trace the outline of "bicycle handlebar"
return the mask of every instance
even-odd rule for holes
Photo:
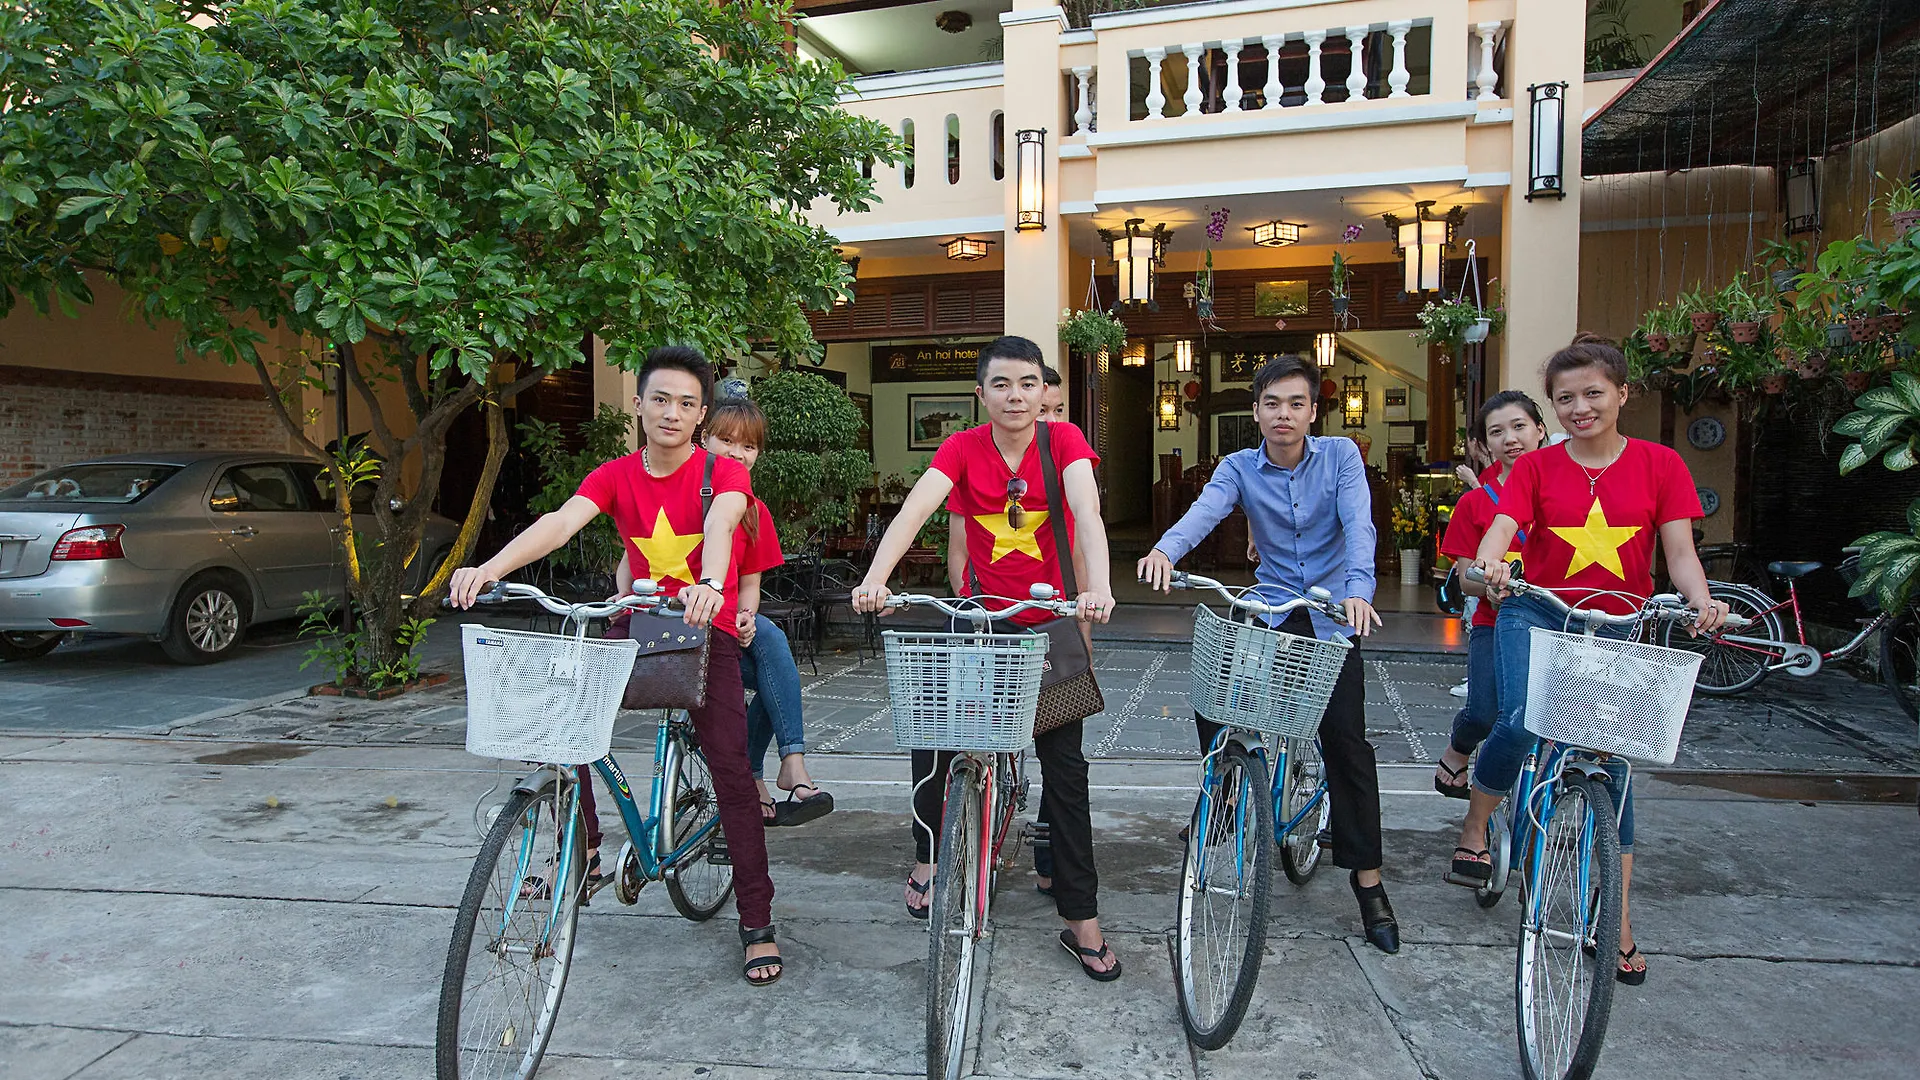
[[[632,612],[683,612],[684,606],[677,597],[660,597],[658,584],[645,578],[634,582],[634,593],[611,600],[576,604],[548,594],[535,586],[496,581],[488,583],[485,590],[475,600],[475,604],[492,604],[518,600],[533,600],[550,613],[583,621],[611,616],[623,611]],[[442,608],[452,608],[451,600],[442,599]]]
[[[1592,626],[1614,626],[1633,625],[1648,618],[1690,624],[1698,618],[1699,613],[1686,605],[1682,598],[1674,594],[1659,594],[1643,601],[1640,610],[1629,615],[1573,606],[1558,596],[1552,588],[1531,583],[1519,577],[1510,578],[1506,587],[1516,595],[1542,598],[1565,615],[1582,621]],[[1485,584],[1485,572],[1475,565],[1464,568],[1465,580],[1478,584]],[[1749,626],[1751,621],[1729,613],[1722,624],[1730,629],[1739,630]]]
[[[1169,583],[1173,589],[1211,589],[1228,601],[1233,607],[1257,614],[1282,616],[1304,607],[1317,610],[1343,626],[1348,622],[1345,611],[1328,590],[1318,586],[1309,587],[1307,596],[1273,604],[1257,598],[1254,594],[1263,586],[1255,585],[1245,592],[1237,594],[1228,586],[1218,580],[1187,572],[1174,570]]]
[[[1063,616],[1075,615],[1078,609],[1077,602],[1069,599],[1057,599],[1051,586],[1037,584],[1032,587],[1033,596],[1030,600],[1019,601],[1009,597],[984,595],[968,598],[940,598],[926,594],[890,594],[885,601],[885,607],[895,609],[916,606],[932,607],[954,618],[965,618],[979,626],[986,626],[997,620],[1004,620],[1028,610],[1040,610]],[[980,602],[988,600],[1005,601],[1011,606],[994,610],[979,606]]]

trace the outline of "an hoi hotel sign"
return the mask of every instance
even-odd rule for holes
[[[983,343],[963,344],[871,345],[871,381],[876,383],[965,381],[971,383],[975,380],[977,363]]]

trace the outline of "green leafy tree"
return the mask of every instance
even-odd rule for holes
[[[852,519],[857,493],[872,482],[872,462],[866,451],[859,448],[865,428],[860,410],[842,390],[811,371],[787,370],[754,380],[750,394],[768,416],[768,444],[755,466],[753,481],[756,494],[767,503],[783,541],[790,549],[822,531],[846,526]]]
[[[606,340],[609,360],[632,369],[652,345],[681,341],[723,356],[760,342],[789,357],[816,350],[803,310],[826,308],[847,281],[827,235],[804,216],[815,200],[858,211],[872,196],[861,162],[896,160],[896,141],[877,124],[837,109],[844,74],[787,54],[786,8],[757,0],[504,0],[484,5],[428,0],[21,0],[0,9],[0,315],[23,297],[41,313],[90,301],[94,279],[117,282],[145,318],[182,324],[181,349],[253,367],[291,436],[316,455],[296,394],[341,375],[368,410],[376,498],[345,535],[352,591],[368,634],[361,661],[375,668],[393,663],[407,617],[425,616],[451,569],[469,557],[507,444],[501,402],[551,372],[581,362],[588,333]],[[453,556],[416,600],[401,598],[405,566],[417,553],[430,497],[439,486],[449,426],[471,407],[485,408],[491,447]],[[313,347],[276,355],[262,328],[288,329]],[[375,386],[398,383],[408,416],[389,417]],[[351,514],[344,460],[334,464],[340,512]]]

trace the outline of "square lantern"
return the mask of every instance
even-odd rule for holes
[[[1016,231],[1045,230],[1044,149],[1045,129],[1021,129],[1016,134]]]
[[[1366,376],[1362,375],[1346,376],[1343,382],[1342,398],[1342,423],[1344,429],[1365,428],[1368,397],[1366,385]]]
[[[1530,201],[1536,198],[1564,198],[1566,194],[1563,172],[1565,97],[1569,85],[1564,82],[1531,85],[1528,89],[1530,97],[1530,133],[1529,178],[1525,198]]]
[[[943,243],[948,259],[960,261],[975,261],[986,257],[993,242],[992,240],[980,239],[964,236],[959,236]]]
[[[1383,215],[1383,219],[1396,244],[1395,253],[1402,256],[1404,263],[1403,292],[1410,295],[1443,289],[1445,249],[1451,245],[1456,229],[1465,219],[1466,207],[1456,206],[1440,216],[1432,212],[1433,200],[1416,203],[1416,213],[1407,221],[1393,214]]]
[[[1121,363],[1122,367],[1130,367],[1141,368],[1146,366],[1148,361],[1148,346],[1145,340],[1136,339],[1129,341],[1122,354]]]
[[[1314,337],[1314,354],[1317,365],[1322,368],[1330,368],[1335,365],[1338,342],[1338,334],[1333,332],[1321,332]]]
[[[1122,230],[1098,230],[1102,242],[1108,244],[1115,265],[1117,305],[1157,311],[1158,305],[1154,298],[1155,271],[1163,264],[1165,248],[1173,235],[1164,224],[1156,224],[1151,231],[1141,230],[1144,219],[1128,219]]]
[[[1180,426],[1180,390],[1177,381],[1159,381],[1156,399],[1156,412],[1159,430],[1164,431],[1177,431]]]
[[[1258,246],[1278,247],[1292,245],[1299,241],[1303,225],[1279,220],[1275,220],[1249,227],[1248,231],[1253,233],[1253,242]]]
[[[1189,339],[1180,339],[1175,342],[1173,357],[1175,371],[1181,373],[1191,373],[1194,369],[1193,342]]]

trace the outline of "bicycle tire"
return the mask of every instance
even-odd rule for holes
[[[1216,765],[1211,789],[1196,805],[1188,833],[1175,937],[1174,975],[1183,1024],[1190,1042],[1201,1049],[1219,1049],[1232,1039],[1244,1018],[1257,982],[1265,947],[1271,890],[1272,814],[1271,787],[1264,758],[1248,752],[1237,740],[1229,740]],[[1228,892],[1234,897],[1224,920],[1218,917],[1211,900]],[[1224,893],[1211,880],[1215,869],[1231,871]]]
[[[1523,1070],[1528,1080],[1587,1080],[1597,1063],[1604,1042],[1612,1004],[1622,895],[1619,837],[1611,798],[1604,784],[1583,775],[1566,774],[1542,828],[1531,842],[1530,880],[1538,862],[1538,888],[1530,887],[1516,961],[1516,1016]],[[1556,975],[1564,976],[1565,987],[1555,987]],[[1585,865],[1585,883],[1577,872]]]
[[[926,1059],[928,1080],[960,1080],[974,994],[973,981],[976,946],[982,929],[977,922],[985,824],[980,791],[967,768],[952,771],[943,805],[942,843],[937,851],[928,922],[929,946],[926,1012]]]
[[[1287,776],[1279,779],[1280,805],[1276,817],[1276,826],[1292,820],[1300,807],[1316,796],[1319,800],[1315,809],[1286,835],[1277,838],[1282,869],[1289,881],[1296,886],[1303,886],[1313,877],[1322,858],[1318,837],[1328,826],[1330,819],[1330,799],[1326,793],[1325,766],[1317,740],[1288,740]]]
[[[708,837],[666,870],[665,881],[670,900],[677,913],[690,921],[703,922],[719,913],[734,889],[733,865],[713,863],[710,858],[716,841],[723,836],[716,796],[704,757],[685,732],[675,728],[669,735],[669,767],[664,774],[670,779],[662,803],[662,820],[658,825],[663,858],[712,820]]]
[[[1506,889],[1512,865],[1511,801],[1503,801],[1490,816],[1488,823],[1488,844],[1491,860],[1491,871],[1488,882],[1475,890],[1476,903],[1483,909],[1491,909],[1499,903]]]
[[[1920,616],[1910,607],[1885,623],[1880,632],[1880,669],[1882,681],[1905,716],[1911,721],[1920,721]]]
[[[585,840],[576,818],[572,865],[549,942],[550,900],[526,898],[527,868],[545,865],[542,828],[565,812],[559,800],[560,785],[554,783],[537,793],[517,789],[493,821],[477,856],[457,913],[443,976],[436,1031],[436,1071],[438,1080],[486,1080],[493,1077],[530,1078],[537,1070],[555,1026],[571,960],[584,881]],[[525,928],[519,939],[543,942],[525,950],[535,961],[525,967],[530,974],[542,959],[553,961],[542,977],[514,981],[518,965],[500,962],[512,929]],[[500,940],[475,945],[476,928],[496,924],[504,927]],[[467,987],[468,971],[481,956],[492,960],[474,986]],[[486,919],[489,911],[507,912],[506,893],[514,894],[512,918]],[[559,850],[558,825],[544,832]],[[463,1035],[462,1018],[472,1021]],[[538,997],[538,1011],[528,1015]],[[535,993],[518,992],[522,985]]]
[[[1667,647],[1701,654],[1704,658],[1694,684],[1696,691],[1712,696],[1733,696],[1750,690],[1769,675],[1768,665],[1779,660],[1783,652],[1761,652],[1752,647],[1727,644],[1719,641],[1720,634],[1695,637],[1680,623],[1667,621],[1662,632],[1662,644]],[[1764,637],[1773,642],[1786,642],[1784,626],[1771,598],[1745,585],[1715,581],[1710,583],[1710,597],[1728,603],[1731,613],[1756,623],[1736,632],[1746,637]]]

